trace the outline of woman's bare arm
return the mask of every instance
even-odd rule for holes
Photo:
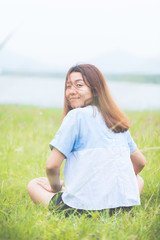
[[[65,157],[62,153],[55,148],[54,147],[50,155],[47,160],[46,165],[46,172],[50,185],[54,192],[58,192],[61,188],[62,187],[60,181],[60,167]]]
[[[140,172],[141,172],[144,167],[146,163],[146,161],[144,155],[140,152],[141,151],[137,149],[136,151],[135,151],[130,155],[134,170],[136,175]]]

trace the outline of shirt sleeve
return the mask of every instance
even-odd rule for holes
[[[130,132],[128,130],[126,133],[128,145],[130,149],[130,154],[134,152],[137,148],[137,146],[132,137],[131,136]]]
[[[79,130],[78,108],[73,110],[71,110],[65,117],[58,131],[53,139],[49,144],[49,146],[51,150],[55,147],[57,149],[63,154],[64,154],[67,159],[69,155],[72,151],[77,138],[78,138]]]

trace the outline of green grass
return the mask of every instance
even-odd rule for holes
[[[0,108],[0,200],[0,239],[14,239],[19,240],[32,239],[55,239],[85,239],[93,239],[97,240],[112,239],[136,240],[141,239],[159,239],[160,235],[160,229],[159,225],[160,221],[160,159],[160,112],[127,112],[132,124],[131,133],[138,146],[143,152],[146,158],[147,163],[145,168],[140,175],[142,176],[145,182],[145,187],[141,197],[141,205],[134,208],[131,213],[120,214],[109,217],[106,210],[106,215],[100,215],[96,213],[91,218],[72,216],[65,218],[63,214],[51,214],[48,210],[40,205],[34,205],[29,196],[26,189],[28,183],[31,179],[36,177],[45,176],[45,162],[50,153],[49,144],[59,127],[62,111],[57,109],[44,109],[36,107],[14,106],[1,105]],[[62,168],[61,170],[61,179],[63,179]]]

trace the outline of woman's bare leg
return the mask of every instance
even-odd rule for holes
[[[49,190],[51,188],[49,184],[48,179],[44,177],[40,177],[42,178],[36,178],[30,181],[27,187],[28,192],[30,196],[34,203],[38,204],[39,203],[43,203],[44,206],[48,206],[51,199],[56,193],[53,192]],[[66,189],[62,188],[61,192],[62,192]]]
[[[47,178],[43,177],[39,178],[36,178],[30,181],[27,187],[28,192],[30,196],[34,203],[38,204],[39,203],[43,203],[44,206],[48,206],[50,201],[52,198],[56,193],[50,191],[45,189],[49,189],[50,187],[49,183]],[[137,179],[139,190],[139,192],[140,196],[142,192],[144,187],[144,182],[142,178],[138,175],[137,174]],[[61,192],[64,192],[65,190],[66,189],[62,188]]]
[[[142,192],[144,187],[144,180],[142,179],[143,178],[138,175],[137,176],[137,180],[139,189],[139,192],[140,196]]]

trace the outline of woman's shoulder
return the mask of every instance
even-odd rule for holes
[[[89,116],[95,112],[97,112],[97,108],[98,107],[94,106],[88,105],[90,106],[76,108],[69,111],[66,116],[71,117],[80,117]]]
[[[77,117],[81,112],[81,108],[76,108],[71,110],[67,113],[67,114],[65,118],[72,117],[70,118]]]

